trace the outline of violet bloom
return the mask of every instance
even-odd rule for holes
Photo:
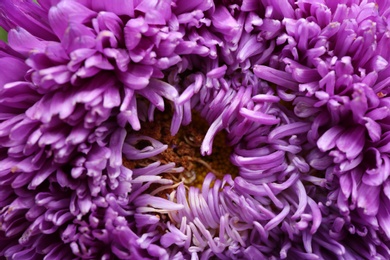
[[[131,1],[37,0],[3,0],[0,4],[0,24],[8,33],[8,44],[0,41],[0,256],[12,259],[210,259],[349,259],[390,258],[389,133],[388,65],[389,55],[388,3],[352,0],[342,4],[332,1],[213,1],[149,0]],[[208,123],[202,143],[189,145],[202,156],[190,157],[180,145],[181,131],[186,125],[197,124],[194,129],[203,130],[194,117],[195,112]],[[228,146],[233,150],[228,161],[235,166],[223,172],[217,171],[203,159],[215,156],[220,164],[229,164],[218,157],[222,151],[216,149],[217,135],[225,132]],[[189,167],[194,160],[208,171],[204,176],[194,167]],[[167,122],[156,115],[170,116],[169,132],[160,127]],[[152,121],[160,128],[147,128]],[[201,189],[193,184],[200,179]]]

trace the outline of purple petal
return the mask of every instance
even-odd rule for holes
[[[126,135],[127,134],[125,129],[120,129],[119,127],[119,129],[115,131],[112,135],[110,142],[111,155],[110,158],[110,166],[113,167],[118,167],[122,165],[122,150],[124,142]]]
[[[378,220],[381,230],[383,230],[387,237],[388,238],[390,238],[390,212],[389,207],[390,209],[390,204],[388,199],[380,201],[382,205],[383,206],[379,207],[378,213],[378,217],[377,215]]]
[[[32,34],[42,39],[49,40],[55,40],[56,38],[51,31],[50,27],[47,22],[47,13],[37,4],[32,1],[26,1],[22,2],[13,0],[9,0],[5,1],[0,1],[0,26],[4,28],[8,31],[13,28],[19,26],[25,29]]]
[[[285,204],[285,205],[281,212],[274,218],[265,225],[264,228],[267,231],[271,230],[281,223],[288,214],[290,212],[290,208],[289,204]]]
[[[75,23],[81,24],[87,21],[96,15],[96,13],[87,8],[83,5],[79,3],[73,1],[71,2],[59,2],[57,5],[50,8],[48,16],[52,30],[54,31],[58,38],[62,39],[63,36],[66,30],[69,25],[69,20]]]
[[[118,78],[127,86],[131,89],[132,89],[136,90],[145,88],[149,83],[150,76],[151,76],[153,72],[153,68],[148,66],[143,66],[139,65],[137,66],[133,66],[126,72],[117,71]]]
[[[141,1],[136,7],[135,10],[145,13],[145,20],[148,24],[159,25],[164,25],[168,20],[171,16],[171,11],[170,2],[169,0],[165,0],[157,1],[158,0],[147,1],[143,0],[145,1]]]
[[[128,50],[133,50],[140,42],[142,37],[142,33],[145,33],[148,29],[148,25],[142,17],[137,17],[139,18],[132,19],[127,22],[125,27],[124,29],[125,43]]]
[[[0,71],[0,89],[3,89],[5,84],[11,82],[21,80],[23,79],[26,73],[28,68],[21,60],[15,58],[7,57],[3,57],[5,58],[0,58],[0,67],[2,68]]]
[[[339,138],[337,139],[336,144],[339,149],[346,154],[346,157],[351,160],[355,158],[360,154],[363,149],[365,141],[364,139],[365,129],[362,127],[357,126],[357,127],[348,130],[341,134]]]
[[[318,140],[317,143],[318,148],[323,152],[325,152],[332,149],[336,146],[336,142],[337,142],[339,137],[340,137],[344,130],[343,128],[339,126],[335,126],[326,131]]]
[[[369,186],[362,183],[359,187],[358,190],[357,205],[358,207],[363,209],[363,213],[370,216],[375,216],[378,212],[379,207],[380,209],[380,188],[375,186]]]
[[[293,79],[292,75],[286,72],[280,71],[266,66],[260,65],[255,65],[254,70],[255,75],[264,80],[275,84],[284,88],[290,89],[296,91],[298,88],[298,83]]]
[[[220,6],[216,8],[214,13],[212,17],[213,26],[220,32],[226,35],[231,37],[236,36],[234,35],[238,33],[239,27],[239,26],[237,22],[231,15],[227,8],[223,6]]]
[[[114,13],[118,15],[123,15],[134,16],[134,5],[133,1],[119,0],[113,0],[108,2],[102,1],[91,1],[91,8],[96,11],[101,11],[110,12]]]
[[[318,206],[315,202],[311,197],[308,197],[308,204],[312,211],[313,220],[312,221],[312,226],[310,230],[310,233],[313,234],[317,231],[320,226],[322,222],[322,217],[321,212]]]
[[[13,29],[9,31],[8,35],[8,39],[10,47],[16,51],[17,51],[27,56],[31,51],[43,51],[45,47],[45,43],[39,40],[23,28],[18,27],[15,29]],[[25,42],[29,42],[28,46],[26,46]]]
[[[382,131],[381,126],[376,122],[372,119],[367,117],[363,117],[364,120],[366,121],[365,126],[372,141],[375,142],[379,141],[381,137]]]
[[[157,209],[161,209],[169,211],[180,210],[184,208],[184,206],[167,200],[159,197],[155,197],[148,194],[143,194],[138,197],[134,202],[134,204],[138,207],[144,207],[149,206]]]
[[[297,208],[295,212],[291,218],[294,219],[300,218],[302,214],[305,210],[308,203],[308,196],[305,188],[302,182],[298,181],[293,187],[298,196],[299,203]]]
[[[303,122],[295,122],[293,123],[292,123],[276,127],[274,130],[269,133],[268,137],[269,141],[271,141],[286,137],[287,136],[291,136],[293,135],[306,133],[311,127],[311,125],[307,123]]]
[[[273,115],[266,114],[259,111],[253,111],[246,108],[241,108],[240,110],[240,114],[246,118],[250,120],[255,121],[263,125],[274,125],[279,123],[280,121],[281,120]]]

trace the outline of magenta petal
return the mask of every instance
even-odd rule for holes
[[[237,22],[231,15],[227,8],[223,6],[220,6],[216,8],[214,13],[212,17],[213,21],[213,26],[217,28],[220,32],[226,35],[231,37],[235,35],[239,29],[239,26]]]
[[[299,203],[295,212],[292,216],[291,218],[294,219],[296,219],[300,217],[305,210],[308,203],[308,197],[307,192],[304,186],[301,181],[298,181],[293,187],[293,188],[296,193],[297,194]]]
[[[288,214],[290,212],[290,208],[289,204],[285,204],[281,212],[271,220],[264,226],[264,229],[267,231],[271,230],[281,223]]]
[[[83,215],[87,214],[90,210],[92,206],[92,202],[90,196],[87,196],[83,198],[78,198],[77,203],[78,201],[78,206],[80,210]]]
[[[56,167],[50,166],[46,166],[45,168],[41,169],[39,173],[33,178],[29,185],[30,190],[31,189],[35,189],[37,187],[44,181],[54,172],[55,168]]]
[[[47,22],[47,13],[38,5],[32,1],[24,1],[22,2],[18,0],[5,0],[0,2],[0,26],[8,31],[13,28],[22,27],[27,30],[31,34],[46,40],[52,40],[56,39],[54,35],[51,31],[50,27]]]
[[[246,181],[245,179],[240,177],[236,177],[234,180],[235,184],[235,188],[240,191],[244,193],[253,195],[258,196],[267,196],[267,194],[263,186],[255,185]]]
[[[69,1],[71,2],[65,1],[67,2],[60,2],[55,6],[50,9],[48,14],[51,27],[57,36],[58,38],[62,39],[63,36],[71,21],[71,22],[81,24],[87,21],[91,18],[96,15],[96,13],[87,8],[83,5],[74,1]]]
[[[175,87],[165,82],[160,80],[152,79],[149,84],[148,87],[152,89],[158,94],[164,97],[169,100],[173,101],[178,97],[178,93]]]
[[[374,109],[366,114],[366,117],[376,121],[376,120],[380,120],[386,118],[390,113],[390,109],[388,105],[387,105]]]
[[[280,101],[280,98],[277,96],[270,95],[264,94],[260,94],[253,96],[251,99],[255,102],[268,102],[275,103]]]
[[[132,89],[138,90],[144,88],[149,84],[149,80],[153,72],[153,68],[148,66],[133,66],[126,72],[117,71],[118,78],[127,86]]]
[[[364,138],[365,130],[363,127],[357,126],[354,128],[346,131],[340,136],[336,142],[337,147],[343,152],[345,153],[347,158],[351,160],[355,158],[360,154],[363,149],[365,141]]]
[[[296,91],[298,88],[298,83],[293,79],[292,75],[286,72],[277,70],[266,66],[260,65],[255,65],[254,70],[255,75],[259,77],[261,79],[268,81],[284,88],[290,89]]]
[[[322,221],[322,217],[321,212],[318,205],[317,204],[311,197],[308,197],[308,204],[312,211],[312,215],[313,217],[312,222],[312,226],[310,230],[310,233],[313,234],[317,231],[320,226]]]
[[[183,13],[188,12],[191,10],[200,10],[204,11],[214,6],[214,4],[210,1],[196,0],[189,2],[185,0],[178,0],[176,3],[175,13],[179,14]]]
[[[168,21],[171,16],[171,12],[170,1],[168,0],[161,0],[159,1],[155,0],[147,1],[149,0],[144,0],[139,2],[135,9],[138,11],[144,12],[145,14],[145,19],[147,23],[157,25],[163,25]]]
[[[388,199],[384,199],[380,201],[382,205],[383,206],[379,207],[378,216],[377,216],[380,227],[385,233],[388,239],[389,237],[390,239],[390,200]]]
[[[381,185],[388,179],[390,172],[390,159],[386,156],[381,157],[380,153],[376,149],[372,149],[367,151],[366,156],[367,160],[369,160],[369,167],[366,171],[366,172],[363,176],[362,181],[366,184],[372,186],[377,186]]]
[[[383,184],[383,191],[388,200],[390,200],[390,180],[386,180]]]
[[[124,129],[118,128],[113,134],[110,141],[111,154],[110,159],[110,166],[113,167],[118,167],[122,165],[122,150],[124,142],[126,136],[126,132]]]
[[[65,28],[64,34],[61,41],[62,45],[67,52],[71,53],[72,51],[84,48],[93,48],[96,46],[96,42],[95,35],[93,31],[81,24],[75,23],[73,23],[68,26],[70,27]]]
[[[216,119],[211,125],[206,134],[202,142],[201,149],[201,153],[203,156],[208,155],[210,155],[212,152],[212,143],[216,135],[222,128],[222,115]]]
[[[372,141],[375,142],[379,141],[381,137],[382,131],[380,124],[379,124],[372,119],[367,117],[362,118],[366,121],[366,122],[365,126]]]
[[[264,125],[274,125],[279,123],[280,121],[281,120],[273,115],[266,114],[259,111],[253,111],[246,108],[241,108],[240,110],[240,114],[246,118]]]
[[[268,164],[272,164],[277,163],[275,164],[280,164],[280,161],[284,158],[285,154],[285,152],[281,151],[276,151],[276,152],[261,156],[253,157],[248,157],[238,156],[234,154],[232,157],[232,161],[237,164],[237,165],[242,166],[250,164],[253,164],[259,167]]]
[[[148,25],[144,20],[142,17],[137,17],[139,18],[129,20],[124,28],[125,43],[128,50],[133,50],[140,42],[142,37],[142,33],[145,33],[148,29]]]
[[[271,140],[275,140],[289,136],[306,133],[311,127],[311,125],[307,123],[303,122],[295,122],[293,123],[292,123],[276,127],[274,130],[269,133],[268,139],[271,141]]]
[[[0,67],[2,68],[0,71],[0,90],[3,89],[5,84],[14,81],[22,80],[24,77],[26,73],[28,68],[21,60],[15,58],[7,57],[3,57],[5,58],[0,58]]]
[[[91,6],[93,10],[98,11],[105,11],[114,13],[118,15],[123,15],[134,16],[134,3],[133,1],[121,0],[112,0],[110,1],[91,1]]]
[[[121,99],[119,91],[115,88],[109,88],[105,91],[103,101],[103,107],[108,109],[111,108],[118,107],[121,103]]]
[[[175,203],[159,197],[155,197],[148,194],[143,194],[138,197],[134,202],[136,206],[141,207],[149,206],[158,209],[162,209],[171,211],[172,210],[179,210],[184,208],[184,206],[180,204]]]
[[[194,94],[195,88],[194,83],[193,83],[184,90],[182,94],[181,92],[180,98],[179,96],[177,100],[177,105],[181,105],[190,100]]]
[[[362,183],[359,187],[358,190],[357,205],[358,207],[363,209],[363,213],[370,216],[375,216],[378,212],[378,210],[380,206],[380,188],[376,186],[369,186]]]
[[[8,35],[8,39],[10,47],[15,50],[27,56],[31,51],[41,51],[45,48],[45,44],[41,41],[39,40],[23,28],[18,27],[15,29],[13,29],[9,31]],[[24,43],[29,42],[28,46]]]
[[[343,128],[339,126],[335,126],[326,131],[318,140],[317,143],[318,148],[323,152],[325,152],[332,149],[336,146],[336,142],[341,135],[344,129]]]

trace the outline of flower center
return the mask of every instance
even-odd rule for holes
[[[192,186],[201,188],[204,179],[210,171],[218,178],[223,178],[224,174],[231,174],[233,178],[238,175],[238,168],[230,162],[230,156],[232,152],[232,148],[227,145],[225,132],[221,132],[215,136],[213,147],[213,153],[209,156],[202,156],[200,152],[201,143],[210,125],[197,113],[193,113],[191,123],[186,126],[181,126],[179,131],[174,137],[170,133],[170,128],[172,116],[168,113],[157,112],[153,122],[146,122],[142,123],[141,129],[138,134],[144,136],[148,136],[165,144],[169,147],[165,151],[154,157],[140,160],[131,161],[124,159],[124,165],[131,169],[145,167],[154,162],[159,161],[163,164],[174,162],[177,167],[182,167],[185,169],[180,173],[164,173],[164,178],[171,179],[176,182],[182,182],[187,186]],[[149,145],[149,142],[142,140],[136,144],[136,148],[140,150]]]

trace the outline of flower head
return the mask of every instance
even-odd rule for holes
[[[0,255],[12,259],[26,258],[179,259],[215,258],[226,259],[280,258],[327,259],[390,258],[389,183],[390,162],[388,153],[389,107],[388,95],[389,53],[388,5],[381,1],[347,1],[338,4],[333,1],[190,1],[86,1],[82,0],[34,1],[5,0],[0,3],[0,24],[8,33],[8,44],[0,42],[0,242]]]

